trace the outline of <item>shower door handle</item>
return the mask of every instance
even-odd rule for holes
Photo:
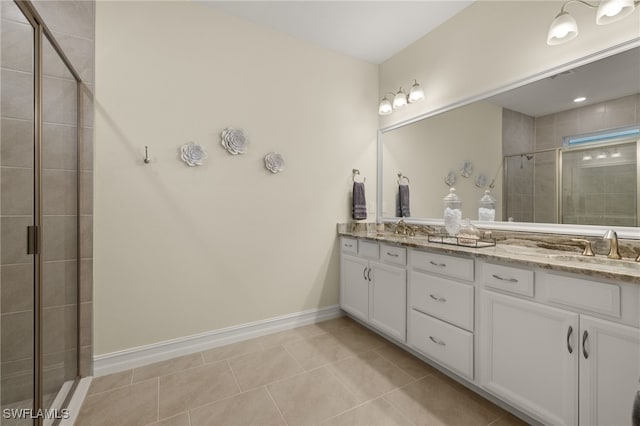
[[[27,254],[29,255],[38,254],[38,228],[35,226],[27,226]]]

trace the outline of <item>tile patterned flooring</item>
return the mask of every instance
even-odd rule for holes
[[[403,425],[514,426],[526,424],[505,411],[453,381],[418,359],[346,317],[335,319],[181,357],[94,379],[76,422],[76,426],[147,426],[344,425],[380,426]]]

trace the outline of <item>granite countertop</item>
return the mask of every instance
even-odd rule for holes
[[[613,260],[601,255],[594,257],[583,256],[579,253],[523,245],[519,245],[516,238],[497,242],[496,246],[490,247],[476,248],[429,242],[427,235],[418,235],[414,237],[397,235],[391,232],[377,232],[371,229],[356,231],[338,228],[339,235],[364,239],[377,242],[428,250],[445,254],[462,255],[466,254],[483,260],[500,262],[514,265],[575,273],[597,278],[640,284],[640,262],[636,262],[632,259]]]

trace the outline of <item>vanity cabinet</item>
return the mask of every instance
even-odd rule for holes
[[[474,261],[470,259],[411,250],[409,254],[408,301],[407,345],[469,380],[473,381],[474,345],[474,287],[472,282],[474,275]]]
[[[640,329],[620,322],[637,322],[638,289],[619,285],[545,273],[540,273],[540,279],[534,284],[532,271],[502,269],[508,266],[484,264],[480,308],[480,384],[483,388],[546,424],[563,425],[630,425],[633,399],[640,386]],[[624,295],[628,298],[625,313],[621,309],[621,299]],[[572,297],[568,297],[567,288],[579,291]],[[594,317],[607,314],[608,319]],[[574,287],[580,280],[582,287]]]
[[[579,372],[580,394],[579,405],[580,425],[585,426],[630,424],[634,396],[640,389],[640,329],[608,321],[581,315],[580,320],[580,341],[585,340],[584,346],[580,351]]]
[[[481,360],[480,382],[483,387],[497,396],[534,415],[546,424],[559,425],[577,425],[578,352],[577,339],[579,323],[578,314],[505,295],[482,290],[482,306],[480,354]]]
[[[340,302],[342,309],[364,322],[368,323],[382,332],[402,342],[406,341],[406,267],[406,249],[389,245],[353,240],[353,242],[343,238],[341,242],[342,250],[341,259]],[[358,246],[356,251],[350,251],[348,245],[354,243]]]

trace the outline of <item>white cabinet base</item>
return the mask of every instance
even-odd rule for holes
[[[480,376],[481,386],[501,398],[539,419],[546,424],[561,425],[576,425],[578,421],[578,365],[576,361],[578,354],[578,314],[484,290],[481,297],[481,332],[480,355],[481,359]]]

